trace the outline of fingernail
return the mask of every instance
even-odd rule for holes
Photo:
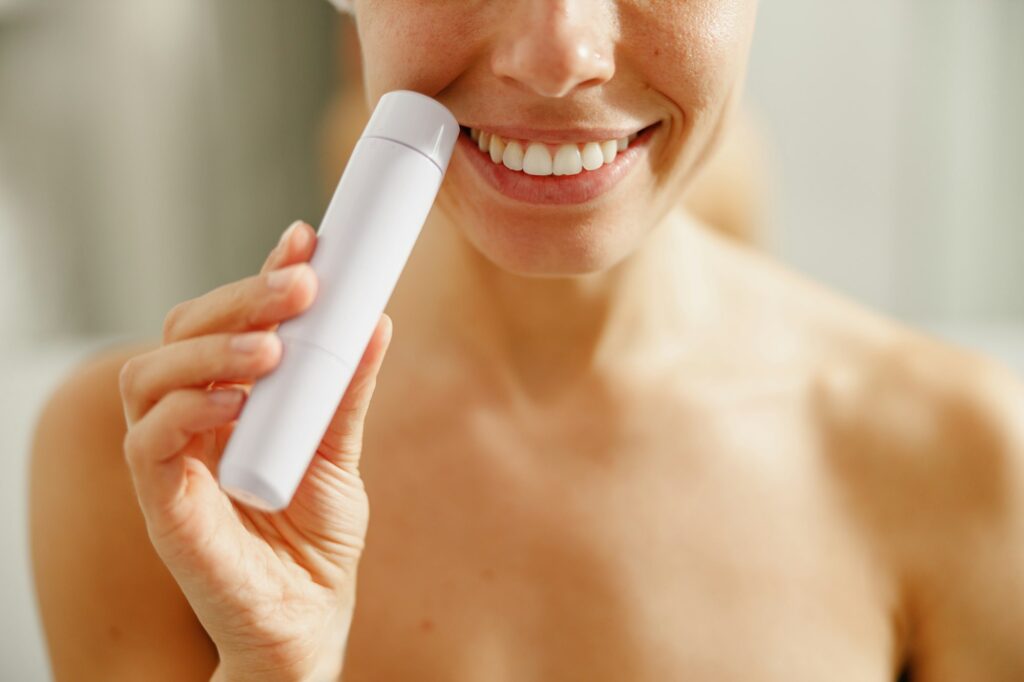
[[[214,403],[220,405],[227,405],[238,404],[242,398],[242,392],[235,389],[222,389],[211,391],[208,395],[209,400]]]
[[[237,335],[232,338],[230,342],[231,348],[236,351],[251,352],[258,350],[268,341],[270,334],[266,332],[250,332]]]
[[[301,249],[305,248],[308,238],[308,234],[306,230],[299,228],[303,224],[301,221],[297,223],[295,228],[298,233],[297,238],[297,248],[301,250]]]
[[[301,223],[301,221],[295,221],[289,226],[281,236],[278,245],[279,246],[285,243],[290,239],[292,235]]]
[[[287,290],[299,275],[299,268],[295,265],[270,272],[267,276],[267,283],[268,287],[274,290],[281,291]]]

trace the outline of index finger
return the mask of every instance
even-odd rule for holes
[[[283,295],[271,290],[268,278],[270,271],[277,271],[309,261],[315,248],[316,236],[309,225],[299,221],[286,230],[278,244],[268,257],[259,274],[222,285],[203,295],[183,302],[173,307],[165,318],[162,338],[164,345],[181,339],[219,331],[272,328],[282,320],[299,312],[307,305],[309,296],[315,294],[315,288],[310,288],[308,273],[300,272],[294,273],[300,281],[300,286],[286,285]]]
[[[260,274],[277,269],[302,261],[308,261],[312,254],[316,241],[316,234],[312,227],[303,221],[296,221],[284,232],[277,245],[266,258],[260,270]]]

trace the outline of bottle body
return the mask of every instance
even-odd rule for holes
[[[312,306],[303,315],[281,323],[278,332],[284,339],[299,339],[319,346],[344,362],[356,366],[388,301],[432,206],[442,180],[441,172],[430,160],[399,143],[384,138],[362,137],[354,148],[350,162],[333,198],[318,233],[317,247],[310,262],[320,281],[329,284],[320,289]]]
[[[255,383],[221,459],[218,475],[222,489],[238,501],[272,512],[288,506],[349,384],[433,204],[443,178],[442,168],[424,154],[389,138],[364,136],[358,141],[317,233],[318,241],[310,264],[318,276],[318,293],[312,305],[303,314],[282,323],[277,330],[284,348],[280,365]]]

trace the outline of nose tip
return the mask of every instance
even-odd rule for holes
[[[539,70],[533,82],[534,89],[540,94],[550,97],[561,97],[578,88],[592,87],[607,81],[611,76],[612,69],[608,68],[605,58],[588,44],[581,42],[573,47],[573,53],[561,61],[551,60],[551,68]]]
[[[613,46],[602,35],[602,25],[582,14],[563,6],[559,11],[525,13],[523,21],[508,21],[502,40],[493,53],[493,71],[499,78],[517,83],[545,97],[563,97],[578,88],[592,87],[608,81],[614,73]]]

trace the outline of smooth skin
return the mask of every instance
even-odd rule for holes
[[[369,0],[355,3],[370,103],[395,87],[416,89],[441,99],[464,125],[598,126],[662,120],[648,157],[606,197],[579,207],[526,207],[493,193],[456,149],[441,195],[387,309],[397,326],[364,420],[359,471],[373,512],[358,565],[355,608],[344,656],[343,681],[394,680],[893,680],[907,668],[918,682],[1024,680],[1024,387],[1004,365],[934,339],[868,309],[709,229],[677,202],[715,148],[739,96],[756,9],[753,0],[634,1]],[[113,349],[79,368],[53,396],[37,427],[32,476],[33,548],[41,610],[58,679],[206,679],[214,670],[223,633],[203,628],[220,620],[191,602],[198,590],[179,583],[151,544],[123,449],[127,425],[117,387],[125,362],[169,346]],[[247,305],[273,307],[273,300],[251,289]]]
[[[260,274],[221,287],[175,307],[166,318],[161,346],[126,359],[117,375],[124,415],[123,453],[151,545],[176,582],[218,655],[221,680],[300,680],[338,677],[354,603],[357,566],[366,531],[369,503],[358,471],[363,422],[391,333],[391,319],[384,314],[289,507],[280,513],[267,513],[234,503],[217,485],[216,466],[254,380],[270,372],[280,361],[282,345],[274,331],[280,322],[306,310],[316,296],[317,279],[308,262],[317,238],[310,226],[296,222],[267,259]],[[61,548],[36,543],[32,551],[40,568],[52,567]],[[52,595],[40,592],[44,613],[66,609],[66,595]],[[50,503],[56,490],[33,491],[33,505]],[[33,468],[32,479],[48,486],[49,474]],[[56,519],[33,516],[33,523],[51,528]],[[43,583],[62,578],[40,572]],[[55,658],[57,677],[68,673]]]

